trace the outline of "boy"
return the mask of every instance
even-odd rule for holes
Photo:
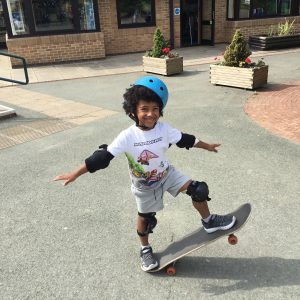
[[[192,147],[205,149],[216,153],[220,144],[210,144],[197,140],[194,135],[185,134],[165,123],[159,122],[168,99],[168,91],[166,86],[159,78],[152,76],[139,78],[131,88],[127,89],[124,95],[123,107],[127,115],[136,123],[120,133],[110,145],[101,145],[99,150],[85,160],[85,163],[73,172],[57,176],[54,180],[65,180],[64,185],[68,184],[84,173],[88,172],[92,173],[100,169],[106,168],[114,157],[123,153],[127,156],[132,183],[131,189],[135,197],[138,209],[137,224],[137,233],[140,239],[141,245],[140,253],[142,270],[147,271],[156,268],[158,264],[152,251],[148,238],[156,225],[157,221],[155,217],[156,213],[163,208],[163,195],[166,190],[175,198],[181,191],[190,196],[194,207],[200,213],[204,229],[209,233],[219,230],[226,230],[232,227],[237,219],[233,216],[211,215],[207,203],[210,199],[207,183],[195,181],[184,175],[167,162],[165,153],[171,145],[175,143],[178,147],[188,149]]]

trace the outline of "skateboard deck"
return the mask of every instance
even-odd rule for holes
[[[213,242],[224,236],[228,236],[228,242],[233,245],[237,243],[237,237],[233,234],[241,229],[245,224],[250,216],[251,210],[251,203],[246,203],[241,206],[236,210],[228,215],[234,215],[236,218],[236,222],[234,226],[228,230],[224,231],[220,230],[213,233],[207,233],[203,227],[187,235],[181,239],[172,243],[162,251],[155,253],[155,256],[159,263],[158,267],[147,272],[158,272],[167,266],[167,273],[170,275],[176,275],[176,270],[174,266],[176,261],[181,258],[196,250]]]

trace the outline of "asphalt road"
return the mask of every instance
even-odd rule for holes
[[[131,191],[125,156],[113,160],[109,168],[94,174],[85,175],[66,187],[52,180],[56,175],[74,169],[102,143],[109,143],[123,129],[131,125],[131,120],[121,111],[122,92],[143,73],[136,73],[29,85],[23,88],[117,111],[116,115],[0,151],[1,206],[0,215],[0,299],[6,299],[224,299],[300,299],[299,211],[300,151],[299,145],[272,134],[255,124],[242,110],[247,98],[254,93],[245,90],[209,85],[209,65],[187,67],[182,75],[164,78],[170,92],[170,98],[163,120],[185,132],[193,134],[205,141],[221,143],[220,151],[216,154],[197,149],[185,150],[172,146],[168,153],[169,160],[180,170],[195,179],[206,181],[209,185],[212,199],[209,204],[212,212],[225,213],[232,211],[245,202],[250,202],[253,208],[250,220],[239,234],[239,244],[231,247],[224,238],[178,261],[176,277],[168,277],[164,272],[148,274],[141,271],[139,263],[139,242],[135,231],[136,207]],[[188,197],[182,194],[175,199],[166,194],[164,210],[158,214],[158,225],[150,239],[154,250],[159,250],[200,226],[200,220]],[[266,58],[270,66],[269,84],[282,83],[300,79],[300,61],[299,52]],[[42,117],[29,110],[19,110],[22,118],[3,121],[11,124]]]

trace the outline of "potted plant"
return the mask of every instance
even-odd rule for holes
[[[153,41],[153,47],[148,51],[146,53],[143,57],[143,67],[145,72],[154,73],[167,76],[183,72],[183,58],[176,53],[171,51],[167,41],[165,40],[161,31],[158,27],[155,31]]]
[[[225,50],[223,60],[215,59],[219,61],[215,64],[210,65],[210,80],[212,84],[219,85],[223,85],[242,88],[249,89],[254,89],[262,86],[267,83],[268,73],[268,66],[264,63],[263,59],[259,59],[258,62],[252,62],[249,57],[252,53],[249,49],[246,39],[241,33],[240,30],[236,30],[231,43]]]
[[[255,36],[249,36],[249,44],[252,49],[265,50],[292,47],[300,46],[300,33],[295,33],[294,26],[295,19],[290,23],[286,18],[284,23],[280,23],[276,26],[271,26],[267,35]]]

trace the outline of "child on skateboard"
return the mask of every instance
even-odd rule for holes
[[[152,76],[146,76],[137,80],[133,86],[127,89],[123,96],[124,100],[123,105],[125,112],[135,123],[118,135],[110,145],[103,145],[89,157],[85,161],[80,167],[71,172],[57,176],[54,180],[63,180],[65,185],[69,184],[86,172],[92,173],[100,169],[106,168],[114,157],[123,153],[127,156],[132,181],[131,190],[135,197],[138,211],[137,222],[137,233],[140,239],[141,245],[140,253],[142,270],[148,271],[157,267],[158,263],[154,255],[148,239],[157,223],[155,216],[157,212],[163,209],[163,195],[167,190],[174,198],[182,191],[191,197],[193,205],[202,217],[202,224],[205,230],[209,233],[219,230],[226,230],[232,227],[237,219],[233,216],[211,215],[206,201],[210,200],[208,187],[206,183],[193,180],[176,169],[166,159],[165,154],[169,147],[174,144],[181,148],[201,148],[215,153],[220,144],[209,144],[199,140],[195,136],[181,132],[167,124],[159,121],[168,100],[168,91],[166,85],[159,78]]]

